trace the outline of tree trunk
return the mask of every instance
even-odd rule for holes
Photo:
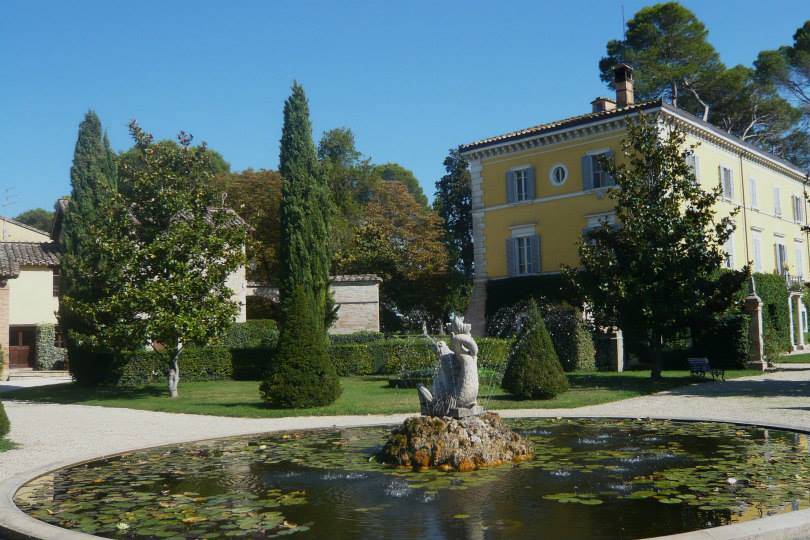
[[[651,379],[655,381],[662,379],[662,367],[663,362],[662,353],[662,335],[654,334],[650,344],[650,348],[652,364],[651,375]]]
[[[178,344],[178,346],[171,358],[171,363],[168,375],[168,385],[169,395],[171,398],[175,398],[179,397],[178,388],[180,377],[179,362],[179,358],[182,351],[182,344]]]

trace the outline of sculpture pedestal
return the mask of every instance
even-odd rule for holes
[[[533,456],[530,442],[511,430],[497,414],[489,412],[476,416],[468,416],[461,419],[425,416],[409,418],[400,426],[393,430],[379,457],[384,463],[421,470],[436,468],[445,471],[469,471],[510,462],[525,461]]]
[[[476,405],[470,408],[452,408],[449,410],[448,417],[456,419],[466,418],[472,416],[478,416],[484,413],[484,408],[478,405]]]

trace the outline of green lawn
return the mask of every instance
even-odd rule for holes
[[[7,439],[4,438],[0,438],[0,453],[15,448],[16,446],[15,444]]]
[[[805,363],[810,364],[810,353],[805,353],[803,354],[785,355],[780,357],[775,363]]]
[[[323,407],[290,410],[268,409],[259,398],[258,381],[181,382],[179,399],[168,399],[164,385],[152,385],[131,389],[82,387],[71,383],[17,390],[3,395],[6,400],[28,400],[49,403],[70,403],[179,413],[247,417],[265,417],[269,418],[289,416],[406,413],[415,412],[419,409],[416,389],[388,389],[386,377],[347,377],[341,379],[343,393],[334,404]],[[482,405],[490,409],[543,408],[570,408],[609,402],[665,390],[695,382],[685,371],[666,372],[664,381],[652,382],[646,370],[620,373],[576,373],[568,375],[573,389],[551,400],[515,401],[498,388],[482,387],[480,393]],[[728,371],[727,378],[758,374],[752,371]]]

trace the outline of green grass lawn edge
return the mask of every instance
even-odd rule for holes
[[[364,377],[341,377],[342,394],[335,403],[322,407],[299,409],[270,409],[261,401],[258,389],[260,381],[236,381],[180,382],[180,398],[172,399],[166,397],[165,385],[150,385],[134,388],[101,388],[85,387],[72,383],[21,389],[6,393],[3,399],[50,403],[118,407],[164,412],[254,418],[274,418],[302,416],[353,415],[415,413],[419,410],[416,390],[387,388],[387,377],[372,376]],[[647,371],[631,371],[622,373],[604,372],[569,373],[571,389],[551,400],[514,400],[501,389],[483,385],[479,394],[480,402],[486,409],[529,409],[574,408],[605,403],[672,389],[699,382],[685,371],[667,372],[664,381],[651,381]],[[726,373],[728,379],[758,374],[756,371],[733,370]],[[723,384],[709,380],[702,384]]]

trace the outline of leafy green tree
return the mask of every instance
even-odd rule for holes
[[[132,121],[129,128],[141,156],[136,167],[123,163],[119,174],[128,186],[127,195],[115,193],[103,206],[105,218],[93,230],[96,240],[93,244],[94,257],[109,262],[110,271],[100,297],[91,302],[81,298],[68,298],[68,307],[83,318],[99,322],[93,332],[82,336],[83,342],[93,348],[106,345],[120,351],[133,343],[148,344],[165,356],[168,366],[168,388],[170,397],[177,397],[180,378],[180,360],[184,347],[189,344],[204,344],[220,334],[231,324],[238,310],[225,280],[243,263],[244,223],[233,211],[222,206],[222,196],[213,188],[211,160],[205,145],[192,147],[190,135],[181,132],[178,145],[154,144],[151,137]]]
[[[284,107],[284,123],[280,146],[279,171],[282,177],[280,266],[280,293],[282,317],[278,351],[262,390],[263,398],[270,404],[282,407],[325,405],[335,400],[339,393],[339,382],[333,368],[325,369],[329,366],[327,322],[333,315],[328,287],[331,258],[329,240],[330,199],[313,143],[308,104],[303,88],[296,82]],[[317,378],[322,389],[315,388],[311,383],[313,375]]]
[[[105,205],[114,195],[116,183],[116,172],[111,150],[106,137],[102,135],[102,124],[94,111],[88,111],[80,125],[70,175],[72,189],[62,228],[61,241],[63,253],[61,260],[61,272],[59,320],[66,337],[68,353],[73,356],[80,354],[79,342],[85,340],[83,336],[93,335],[99,325],[109,322],[78,313],[71,308],[73,302],[80,304],[91,304],[103,300],[109,277],[115,273],[109,262],[97,249],[98,229],[102,228],[109,216],[105,214]]]
[[[50,232],[53,224],[54,213],[50,211],[40,208],[36,208],[21,213],[13,219],[44,232]]]
[[[272,282],[279,274],[279,253],[281,238],[281,228],[280,213],[282,182],[281,175],[277,171],[248,169],[238,173],[232,173],[216,176],[216,188],[227,194],[226,204],[249,224],[246,252],[248,263],[246,270],[249,281]]]
[[[764,51],[759,54],[755,64],[758,76],[762,79],[775,84],[787,95],[791,97],[802,110],[803,114],[810,115],[810,20],[808,20],[794,33],[792,45],[783,46],[776,50]]]
[[[442,219],[444,226],[445,243],[450,257],[448,299],[448,303],[453,311],[464,311],[468,303],[474,270],[473,249],[471,179],[468,164],[457,149],[452,149],[444,161],[446,173],[436,184],[436,192],[434,202],[434,209]]]
[[[534,299],[529,299],[527,314],[520,331],[511,348],[501,386],[517,399],[550,399],[563,392],[567,391],[569,387],[567,379],[537,305]]]
[[[725,259],[723,246],[734,230],[733,214],[717,219],[716,204],[721,195],[720,187],[705,192],[699,185],[686,161],[693,149],[686,146],[684,131],[664,118],[641,116],[637,122],[629,124],[621,152],[626,163],[618,164],[605,160],[603,165],[616,182],[617,188],[609,191],[609,197],[616,201],[617,228],[606,224],[590,233],[579,245],[580,269],[565,269],[593,313],[596,323],[603,327],[618,326],[629,334],[647,342],[652,364],[651,377],[657,380],[662,375],[662,345],[690,326],[697,319],[726,311],[730,306],[749,272],[728,272],[719,280],[717,275]]]
[[[613,81],[613,69],[617,64],[626,63],[635,69],[635,93],[640,100],[664,98],[679,106],[681,95],[690,94],[699,107],[694,112],[708,120],[709,105],[700,97],[706,86],[724,68],[715,49],[707,40],[708,32],[702,22],[689,10],[676,2],[667,2],[641,8],[628,23],[624,40],[610,40],[607,45],[607,55],[600,60],[599,66],[602,80],[610,86]]]
[[[355,137],[351,129],[344,127],[337,128],[324,132],[319,142],[317,153],[319,160],[331,162],[345,168],[350,168],[356,166],[361,159],[362,154],[356,149]]]
[[[428,200],[413,172],[398,164],[389,162],[384,164],[374,166],[374,170],[384,181],[393,182],[398,182],[406,186],[408,190],[417,202],[424,206],[428,206]]]

